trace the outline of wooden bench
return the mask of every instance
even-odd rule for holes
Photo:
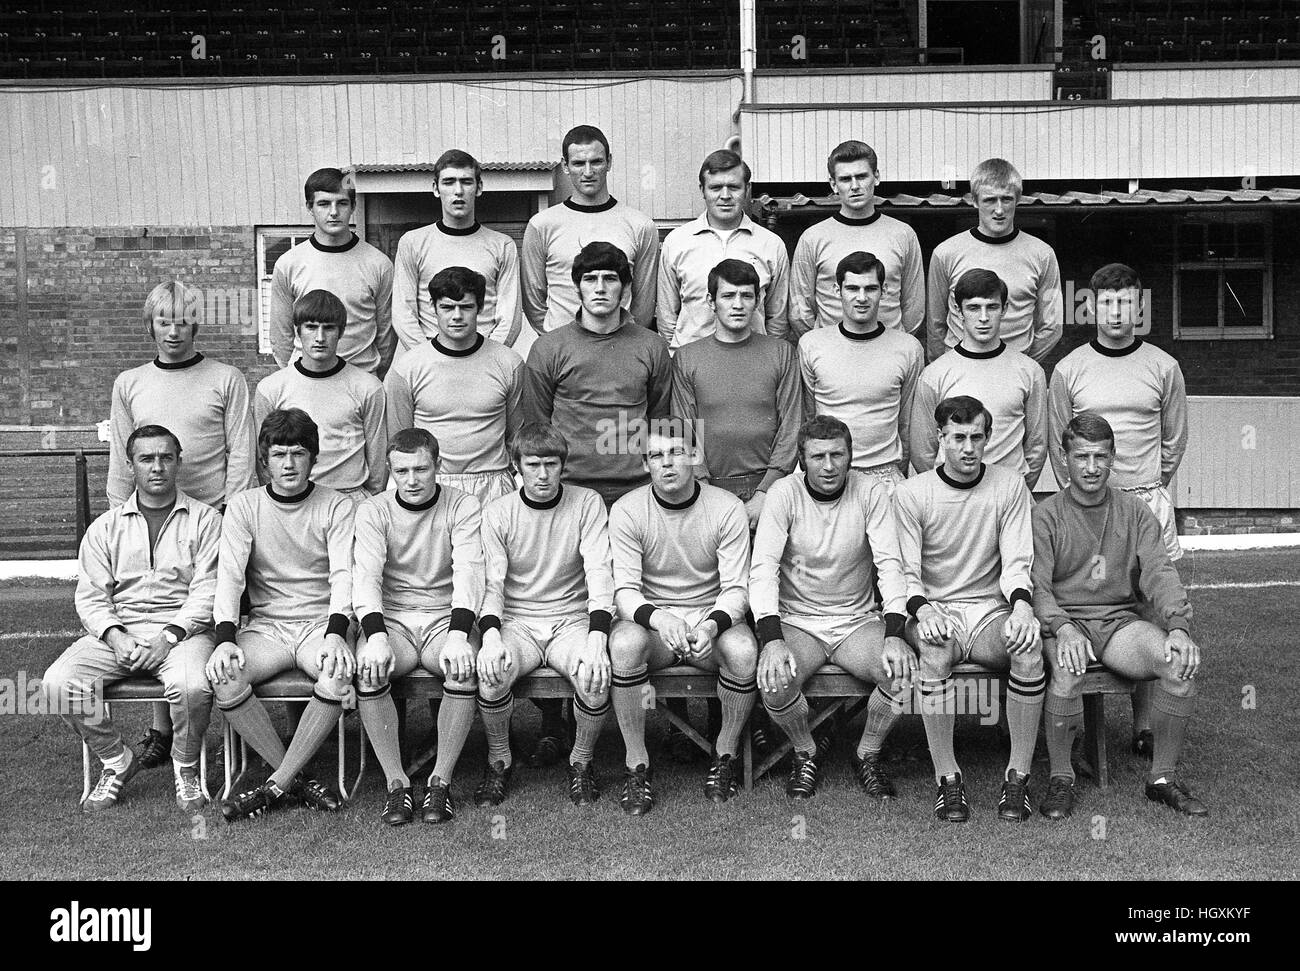
[[[706,753],[712,753],[712,743],[701,735],[691,724],[664,706],[662,702],[668,699],[716,698],[716,675],[682,664],[661,670],[650,674],[646,697],[695,744]],[[392,681],[392,693],[398,713],[399,738],[405,738],[407,700],[442,698],[442,680],[418,668],[413,674]],[[573,691],[566,677],[544,665],[515,683],[512,690],[515,698],[536,699],[572,699]],[[407,772],[411,774],[430,757],[432,749],[419,752],[408,761]],[[752,765],[752,755],[746,732],[744,749],[745,761],[744,784],[748,788]]]
[[[1104,703],[1106,694],[1132,694],[1135,684],[1093,664],[1084,677],[1085,755],[1093,766],[1098,787],[1105,788],[1109,785]],[[661,703],[668,698],[716,698],[716,676],[689,666],[674,666],[649,675],[652,701],[674,725],[706,753],[712,753],[712,745],[695,728]],[[815,728],[837,715],[846,721],[861,713],[874,686],[860,681],[834,664],[823,666],[804,686],[805,697],[829,699],[829,703],[810,713],[810,727]],[[442,697],[442,680],[421,670],[393,682],[392,693],[398,713],[400,737],[405,737],[406,700]],[[543,667],[516,682],[512,691],[517,698],[572,698],[572,690],[566,678],[551,669]],[[743,784],[746,790],[769,772],[792,748],[785,739],[758,765],[754,764],[751,734],[747,730],[742,738]],[[971,664],[961,664],[954,669],[960,699],[965,685],[982,680],[1003,680],[1006,675]],[[412,760],[407,772],[414,771],[431,753],[423,752]]]
[[[163,686],[156,678],[136,676],[113,683],[104,689],[105,717],[109,717],[111,704],[149,704],[166,701]],[[253,691],[258,698],[268,701],[293,702],[310,702],[315,682],[300,671],[282,673],[256,687]],[[224,785],[219,798],[226,798],[247,771],[248,751],[246,743],[226,720],[223,741]],[[344,719],[340,718],[337,733],[338,744],[337,775],[340,794],[346,799],[355,788],[366,768],[366,749],[364,732],[360,740],[359,766],[351,788],[347,784],[347,776]],[[83,741],[83,801],[91,790],[91,763],[89,746]],[[200,756],[200,780],[202,792],[210,800],[211,796],[207,783],[207,743],[205,737]]]
[[[1105,725],[1105,696],[1109,694],[1132,694],[1136,684],[1095,665],[1090,665],[1083,679],[1085,734],[1084,742],[1085,756],[1092,764],[1097,785],[1104,790],[1109,783]],[[804,687],[805,697],[830,699],[829,703],[810,713],[810,725],[813,729],[837,715],[847,722],[864,709],[874,685],[860,681],[836,665],[827,664],[811,677]],[[959,705],[968,695],[968,686],[982,681],[1003,681],[1007,675],[965,662],[956,666],[953,671]],[[754,770],[754,778],[759,779],[773,768],[793,747],[784,739]],[[747,734],[746,745],[746,778],[748,782],[751,760]],[[959,713],[985,714],[977,710],[964,711],[959,706]],[[999,701],[999,710],[1004,710],[1004,705]],[[1000,685],[1000,695],[1006,686]]]

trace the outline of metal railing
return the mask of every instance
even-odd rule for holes
[[[52,449],[8,450],[0,451],[0,458],[26,458],[55,456],[60,457],[73,457],[74,463],[76,541],[78,548],[90,521],[90,503],[88,481],[88,467],[87,458],[91,456],[101,457],[110,455],[108,448],[77,448],[75,449]]]

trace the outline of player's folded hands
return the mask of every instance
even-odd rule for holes
[[[893,682],[892,687],[894,692],[911,690],[917,665],[916,655],[903,639],[898,637],[886,637],[881,657],[883,666]]]
[[[1056,638],[1056,665],[1079,677],[1085,673],[1088,663],[1094,658],[1089,639],[1074,624],[1067,624],[1059,629]]]
[[[1166,660],[1172,660],[1176,657],[1179,662],[1176,666],[1176,671],[1180,680],[1189,680],[1193,678],[1199,669],[1201,661],[1199,647],[1186,632],[1176,628],[1168,633],[1165,644]]]
[[[377,633],[369,637],[357,652],[355,660],[357,669],[357,674],[364,687],[372,690],[379,687],[390,675],[395,662],[395,657],[385,634]]]
[[[932,644],[940,645],[952,635],[947,617],[931,605],[927,604],[921,607],[916,616],[917,620],[917,633],[920,638]]]
[[[325,675],[332,679],[351,679],[355,673],[355,659],[343,638],[335,634],[326,635],[324,643],[318,651],[316,660]]]

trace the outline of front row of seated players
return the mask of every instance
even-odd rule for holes
[[[577,695],[578,734],[570,762],[570,797],[580,805],[598,798],[591,753],[612,693],[629,762],[620,801],[628,814],[647,813],[654,803],[644,735],[648,672],[679,660],[718,672],[724,720],[705,787],[708,798],[724,802],[735,790],[735,751],[759,682],[766,707],[796,748],[787,792],[796,799],[816,794],[818,766],[801,686],[828,660],[875,685],[853,767],[864,790],[883,799],[895,791],[880,765],[880,750],[919,676],[922,714],[935,768],[938,818],[961,822],[970,812],[953,750],[952,668],[965,659],[1010,673],[1007,712],[1013,747],[998,807],[1003,819],[1028,818],[1027,775],[1046,687],[1051,782],[1039,811],[1057,820],[1070,815],[1074,799],[1070,749],[1081,723],[1080,681],[1090,659],[1132,679],[1156,680],[1155,756],[1145,795],[1191,816],[1207,811],[1174,776],[1194,692],[1200,652],[1188,633],[1191,611],[1149,508],[1106,484],[1115,455],[1113,430],[1093,412],[1076,415],[1062,436],[1070,483],[1034,510],[1019,474],[981,462],[992,422],[979,400],[957,396],[935,409],[942,465],[898,486],[891,505],[885,485],[848,469],[853,442],[843,422],[821,415],[799,429],[801,471],[776,482],[764,506],[748,570],[747,517],[740,499],[692,478],[693,436],[671,425],[650,428],[643,461],[652,481],[615,504],[607,529],[597,494],[560,483],[568,443],[546,424],[523,428],[513,450],[525,487],[480,509],[474,497],[437,482],[437,442],[428,432],[409,428],[392,437],[388,456],[398,487],[357,507],[342,494],[309,481],[319,446],[315,424],[300,410],[271,412],[258,437],[270,484],[235,496],[228,508],[215,558],[219,516],[174,489],[180,446],[164,427],[140,428],[129,446],[137,487],[129,502],[96,521],[82,545],[77,607],[88,633],[50,667],[45,691],[105,764],[85,811],[110,808],[139,766],[111,724],[80,716],[96,685],[150,670],[163,679],[178,729],[174,749],[178,805],[191,810],[203,805],[195,762],[211,696],[196,673],[205,660],[212,692],[232,725],[275,769],[269,780],[222,804],[227,819],[257,814],[294,796],[316,809],[337,809],[338,796],[300,772],[335,727],[355,674],[359,709],[390,785],[384,820],[396,825],[414,818],[410,785],[401,768],[390,681],[420,666],[445,680],[438,758],[421,808],[429,823],[455,816],[449,784],[478,702],[489,737],[489,763],[475,801],[488,806],[505,799],[510,777],[509,724],[513,681],[546,662],[568,677]],[[316,679],[315,694],[286,752],[253,687],[295,666]],[[762,653],[744,623],[746,572]],[[353,599],[366,638],[355,659],[351,648]],[[248,586],[249,624],[237,631],[240,594]],[[475,609],[481,603],[484,649],[476,654]],[[1139,598],[1148,602],[1160,626],[1139,618]],[[614,605],[620,618],[604,644]]]

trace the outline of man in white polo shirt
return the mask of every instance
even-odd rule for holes
[[[714,334],[715,323],[708,285],[709,273],[724,259],[736,259],[752,265],[759,278],[757,301],[750,318],[753,332],[783,338],[787,331],[787,313],[789,261],[784,242],[776,234],[753,222],[746,212],[750,191],[751,169],[736,153],[723,149],[708,155],[700,168],[699,182],[707,210],[701,216],[671,231],[664,240],[660,256],[656,310],[659,333],[668,341],[670,350]]]

